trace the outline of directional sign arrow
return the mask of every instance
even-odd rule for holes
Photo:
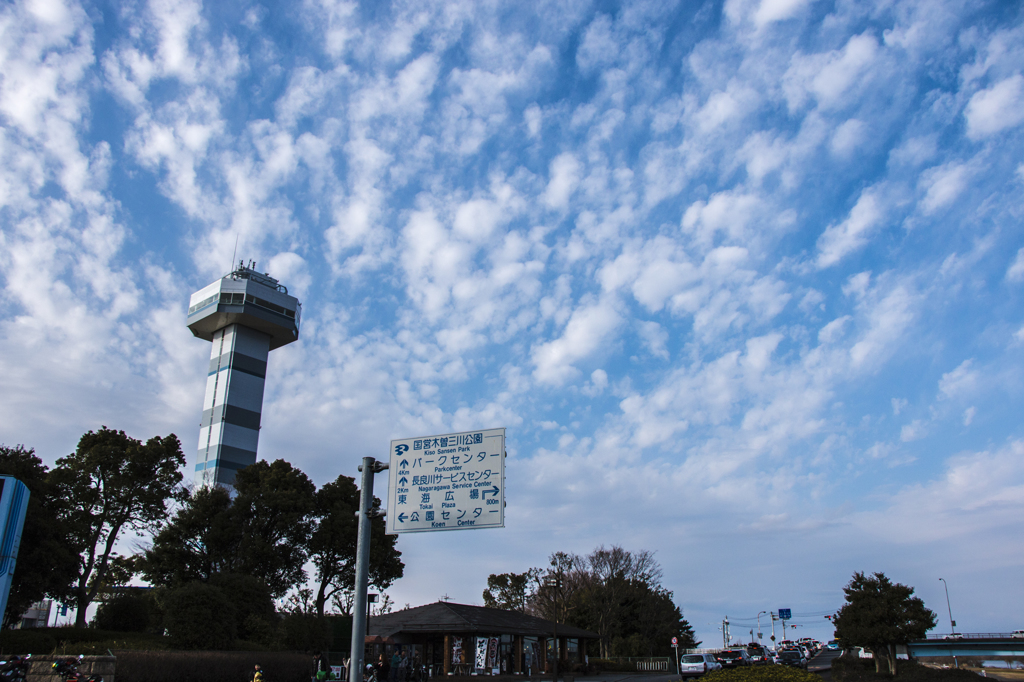
[[[400,485],[405,486],[409,483],[407,478],[403,476],[403,477],[399,479],[399,481]]]
[[[398,518],[399,522],[404,523],[406,520],[406,515],[404,512],[399,514],[397,518]]]
[[[492,490],[484,490],[482,494],[482,498],[486,498],[486,494],[491,494],[496,496],[499,492],[499,488],[495,485]]]
[[[408,460],[403,459],[400,463],[400,467],[403,468],[408,468],[409,463]]]

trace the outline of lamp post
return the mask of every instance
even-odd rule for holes
[[[561,593],[562,581],[562,571],[561,566],[557,566],[554,575],[549,575],[545,581],[546,586],[554,590],[555,612],[553,634],[553,647],[554,659],[552,672],[553,672],[552,682],[557,682],[558,678],[559,650],[559,642],[557,632],[557,627],[559,614],[558,610]]]
[[[759,617],[760,615],[769,613],[766,611],[760,611],[757,615],[757,640],[760,645],[762,638],[762,634],[760,626]]]
[[[946,598],[947,602],[947,611],[948,611],[951,624],[951,634],[956,634],[955,631],[956,624],[952,617],[948,591],[948,586],[944,578],[939,578],[939,580],[943,582],[945,589]]]

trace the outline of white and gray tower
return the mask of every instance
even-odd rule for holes
[[[274,278],[256,271],[254,262],[247,265],[240,263],[238,269],[191,295],[187,323],[193,335],[213,343],[202,416],[195,480],[197,486],[219,485],[232,491],[236,471],[256,462],[267,362],[270,351],[297,340],[302,305]]]

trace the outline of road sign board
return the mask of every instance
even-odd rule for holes
[[[791,619],[792,615],[791,613],[791,609],[787,608],[784,609],[780,608],[778,613],[779,619],[783,620],[787,620]]]
[[[391,441],[386,534],[504,527],[504,490],[505,428],[499,428],[425,437],[408,438]]]
[[[672,646],[679,646],[679,638],[677,637],[673,637],[672,640]]]

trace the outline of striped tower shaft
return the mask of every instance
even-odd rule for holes
[[[217,484],[232,490],[237,470],[256,462],[265,379],[271,336],[236,323],[214,332],[210,364],[200,432],[199,449],[194,483],[205,486]]]

